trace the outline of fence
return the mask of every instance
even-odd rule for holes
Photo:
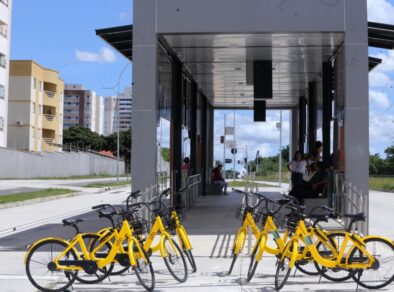
[[[194,204],[200,195],[201,193],[201,177],[198,173],[197,175],[189,176],[187,179],[187,185],[185,190],[182,195],[183,201],[185,202],[185,206],[186,210],[188,210],[194,206]]]
[[[33,153],[0,147],[0,159],[1,163],[0,172],[0,178],[28,178],[51,177],[60,177],[77,176],[97,174],[105,174],[116,175],[117,171],[117,160],[112,158],[101,156],[94,153],[84,152],[55,152],[51,153],[47,152],[37,153]],[[124,170],[125,166],[123,161],[119,161],[119,168],[120,174],[124,174]]]
[[[331,206],[335,209],[337,213],[343,216],[345,214],[353,214],[367,211],[367,203],[362,192],[356,188],[358,187],[345,180],[344,174],[340,172],[334,172],[332,175],[332,189]],[[362,231],[365,235],[368,231],[368,222],[359,222],[352,227]],[[349,225],[349,219],[345,217],[345,226]]]

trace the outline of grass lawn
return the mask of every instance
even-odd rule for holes
[[[73,180],[90,179],[107,178],[111,178],[116,177],[116,175],[104,174],[95,174],[93,175],[78,176],[60,177],[40,177],[27,179],[25,180]],[[9,180],[13,179],[20,180],[24,180],[26,179],[15,178],[0,178],[0,180]],[[120,175],[120,177],[128,177],[131,175],[126,174],[124,175]]]
[[[91,188],[97,188],[114,187],[128,186],[130,185],[130,181],[126,181],[122,180],[124,181],[118,181],[120,182],[115,181],[109,182],[104,182],[92,183],[85,185],[84,186],[84,187]]]
[[[63,194],[72,193],[76,191],[74,190],[64,189],[48,188],[50,189],[38,190],[40,191],[26,192],[13,194],[0,196],[0,204],[3,204],[15,202],[27,200],[38,198],[49,197]]]
[[[278,182],[279,180],[279,176],[278,172],[274,172],[264,176],[256,176],[256,181],[263,181]],[[288,177],[288,172],[287,170],[282,172],[282,181],[283,183],[287,183],[289,182]]]
[[[383,191],[394,192],[394,177],[370,177],[369,179],[369,183],[370,189],[375,190]]]
[[[247,185],[247,181],[229,181],[228,179],[227,183],[228,181],[228,186],[231,187],[245,187]],[[260,183],[258,183],[258,186],[261,187],[272,187],[272,186]]]

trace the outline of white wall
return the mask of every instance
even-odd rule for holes
[[[63,177],[80,175],[103,174],[107,174],[116,175],[117,167],[117,160],[90,153],[81,152],[77,153],[61,152],[36,154],[4,148],[0,148],[0,160],[2,164],[0,168],[0,178],[25,178],[48,177]],[[120,174],[124,174],[125,163],[120,160],[119,165]]]

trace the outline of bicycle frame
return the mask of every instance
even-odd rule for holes
[[[179,219],[178,215],[176,211],[172,211],[171,214],[171,219],[174,220],[175,220],[176,226],[176,234],[180,243],[183,244],[184,244],[184,248],[186,248],[186,250],[191,250],[192,248],[192,246],[186,230]]]
[[[254,237],[257,239],[260,237],[260,231],[255,222],[250,212],[247,212],[244,218],[243,224],[240,228],[237,233],[236,238],[238,238],[238,236],[242,236],[241,240],[240,240],[236,242],[236,246],[232,246],[235,252],[235,254],[241,253],[243,249],[245,244],[248,230],[250,229]]]
[[[294,235],[289,241],[282,255],[281,260],[288,256],[290,260],[289,267],[293,268],[298,257],[298,242],[301,240],[305,245],[305,250],[308,250],[311,254],[312,258],[319,264],[328,268],[357,269],[366,269],[371,267],[375,260],[365,248],[363,238],[356,234],[345,233],[345,238],[340,248],[339,253],[326,239],[322,238],[322,242],[326,247],[330,249],[334,256],[335,260],[325,258],[320,255],[311,239],[311,231],[310,233],[305,225],[304,220],[300,220]],[[368,263],[353,263],[349,264],[346,260],[343,264],[342,260],[347,248],[347,244],[350,240],[352,244],[352,249],[356,248],[360,250],[362,254],[368,258]],[[322,232],[315,234],[321,236]],[[291,246],[293,247],[293,251],[289,250]],[[291,254],[290,258],[288,254]],[[290,242],[294,243],[291,245]]]
[[[121,227],[119,231],[114,228],[114,232],[101,241],[100,242],[99,246],[94,249],[91,253],[89,253],[83,240],[83,234],[79,234],[71,241],[66,249],[56,257],[54,261],[57,269],[62,270],[68,271],[83,270],[83,268],[74,264],[75,265],[64,265],[68,262],[59,260],[66,255],[70,250],[75,249],[76,246],[79,245],[83,254],[85,258],[95,261],[97,264],[98,268],[102,268],[111,263],[115,259],[117,252],[125,253],[123,246],[123,242],[128,239],[129,258],[131,266],[136,266],[136,260],[134,256],[134,252],[133,247],[135,243],[137,247],[139,255],[143,254],[141,249],[136,238],[132,236],[132,230],[127,220],[124,220]],[[112,246],[108,254],[105,258],[96,258],[95,253],[99,251],[106,243],[112,241]],[[81,258],[77,252],[78,259]],[[145,261],[149,260],[143,257]]]

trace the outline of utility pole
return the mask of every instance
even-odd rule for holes
[[[234,143],[233,160],[233,180],[235,183],[236,177],[236,164],[235,159],[236,161],[236,155],[237,147],[235,135],[235,110],[233,112],[233,122],[234,122],[233,126],[234,126],[233,130],[234,132],[233,131],[234,137]]]
[[[282,147],[282,112],[280,109],[280,117],[279,128],[278,126],[280,136],[279,139],[279,187],[281,187],[282,179],[282,151],[281,153]]]
[[[224,114],[224,133],[223,154],[223,177],[225,180],[226,176],[226,160],[225,156],[226,144],[226,114]]]

